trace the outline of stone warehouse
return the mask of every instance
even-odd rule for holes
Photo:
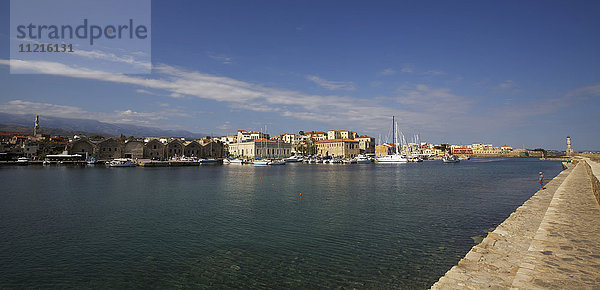
[[[152,139],[147,142],[136,140],[130,140],[124,141],[117,138],[110,138],[97,142],[93,142],[85,138],[81,138],[68,143],[68,150],[70,154],[81,154],[90,157],[95,157],[99,160],[108,160],[116,158],[149,159],[167,159],[184,156],[188,157],[211,158],[218,158],[224,156],[224,147],[222,142],[207,138],[199,140],[189,141],[183,141],[179,139],[171,139],[166,142],[162,142],[156,139]]]

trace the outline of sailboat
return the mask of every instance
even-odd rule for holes
[[[279,159],[274,159],[269,162],[268,165],[285,165],[286,163],[287,162],[283,159],[280,159],[279,157],[281,149],[280,148],[280,144],[278,139],[278,141],[277,158]]]
[[[259,136],[259,137],[255,142],[259,141],[261,146],[260,149],[260,159],[257,159],[253,160],[253,165],[256,166],[264,166],[269,165],[270,160],[266,159],[263,158],[263,154],[264,148],[263,144],[265,143],[267,139],[262,136],[262,127],[261,129],[261,133]]]
[[[397,141],[396,126],[395,120],[395,116],[393,116],[393,122],[392,131],[395,150],[394,154],[377,157],[376,160],[379,163],[407,163],[408,159],[400,154],[399,149],[399,145]]]

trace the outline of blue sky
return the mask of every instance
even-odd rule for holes
[[[52,74],[22,75],[9,74],[9,1],[1,0],[0,8],[0,112],[32,113],[79,118],[91,118],[109,122],[147,125],[215,134],[233,133],[238,129],[258,130],[266,125],[272,134],[305,130],[351,129],[363,134],[385,138],[389,134],[392,114],[396,116],[404,135],[420,134],[422,140],[438,143],[462,143],[481,142],[505,145],[563,149],[566,135],[571,135],[576,150],[600,150],[600,104],[600,1],[590,1],[334,1],[152,1],[152,74],[119,76],[61,75]],[[57,71],[39,65],[40,72]]]

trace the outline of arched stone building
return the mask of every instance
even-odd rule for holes
[[[137,141],[133,140],[131,141],[127,141],[124,146],[123,153],[123,157],[128,158],[136,159],[140,159],[144,157],[144,143],[141,141]]]
[[[156,139],[152,139],[144,145],[144,150],[143,154],[144,158],[151,159],[164,159],[165,157],[165,146],[163,143]]]
[[[188,157],[197,157],[201,156],[202,152],[202,145],[195,141],[191,141],[185,145],[184,151],[184,155]]]
[[[165,154],[166,158],[170,158],[178,156],[183,156],[184,152],[184,146],[182,142],[178,139],[173,139],[167,143],[165,150]]]
[[[86,138],[81,138],[70,143],[68,149],[69,153],[72,154],[76,154],[87,155],[88,157],[97,155],[96,154],[96,145],[90,141]]]

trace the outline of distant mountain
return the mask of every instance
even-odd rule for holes
[[[70,132],[80,132],[79,135],[84,132],[112,136],[119,136],[122,134],[127,136],[146,137],[202,137],[207,135],[200,133],[194,133],[184,130],[166,130],[158,128],[125,124],[117,124],[107,123],[89,119],[74,119],[40,115],[40,127],[44,133],[53,133],[43,129],[48,128],[59,129]],[[0,113],[0,123],[5,125],[2,127],[11,126],[24,126],[29,128],[28,132],[33,130],[35,115],[23,114],[18,114]],[[72,134],[63,134],[67,136]]]

